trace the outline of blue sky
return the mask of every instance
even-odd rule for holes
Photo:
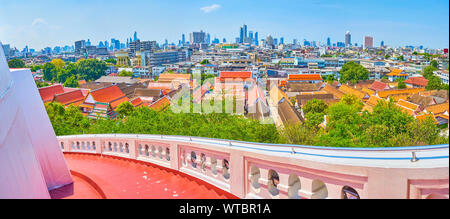
[[[286,42],[291,42],[294,38],[300,41],[304,39],[325,42],[328,36],[333,42],[344,41],[344,33],[348,30],[352,33],[352,41],[360,44],[365,35],[373,36],[375,46],[383,39],[387,45],[395,46],[412,45],[423,45],[430,48],[449,48],[449,0],[376,0],[371,1],[359,0],[213,0],[73,0],[0,0],[0,41],[21,49],[26,45],[36,49],[41,49],[46,46],[73,45],[74,41],[81,39],[89,39],[95,44],[102,40],[118,39],[123,42],[137,30],[139,39],[162,42],[167,39],[171,42],[178,42],[182,33],[186,33],[187,41],[189,32],[202,30],[210,33],[211,37],[226,38],[229,42],[239,35],[239,27],[246,23],[249,30],[258,31],[261,39],[269,34],[277,38],[283,36]]]

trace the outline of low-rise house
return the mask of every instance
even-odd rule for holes
[[[399,107],[405,112],[410,115],[413,116],[417,115],[421,110],[420,111],[420,106],[416,104],[412,103],[402,99],[401,99],[395,104]]]
[[[409,75],[402,70],[400,69],[392,69],[391,73],[390,73],[386,75],[391,82],[392,80],[392,82],[397,80],[398,79],[404,79],[404,80],[408,79],[408,77]]]
[[[425,90],[425,88],[409,88],[405,89],[393,89],[389,90],[381,91],[378,92],[377,95],[382,98],[388,98],[388,96],[395,95],[404,94],[402,95],[407,95],[408,97],[416,93],[418,93]]]
[[[120,104],[129,100],[117,85],[113,85],[111,86],[92,91],[88,95],[80,106],[84,114],[88,114],[88,118],[96,119],[98,116],[102,118],[115,118],[119,115],[114,111]]]
[[[60,94],[56,94],[53,99],[53,102],[58,102],[65,106],[66,107],[70,105],[78,106],[84,102],[85,95],[83,95],[83,93],[80,89],[76,89],[78,90],[75,90]]]
[[[426,78],[422,77],[411,77],[404,81],[407,87],[413,88],[422,87],[426,87],[428,83],[428,80]]]
[[[139,80],[138,79],[134,79],[130,77],[126,77],[112,76],[102,76],[102,77],[96,80],[95,82],[100,83],[112,83],[113,85],[118,84],[124,83],[129,84],[134,84],[139,82]]]
[[[324,91],[325,91],[330,94],[334,94],[332,95],[336,98],[334,99],[341,99],[344,94],[344,93],[339,90],[333,86],[328,84],[327,84],[321,89]]]
[[[323,80],[320,74],[289,74],[288,76],[287,83],[295,82],[312,83],[318,83],[323,82]]]
[[[162,111],[167,110],[170,106],[171,102],[170,97],[169,97],[166,95],[153,103],[149,105],[150,108],[156,111]]]
[[[377,92],[391,89],[391,87],[387,84],[380,81],[374,81],[370,87],[369,89],[373,90]]]
[[[139,98],[145,103],[146,103],[150,104],[164,96],[163,91],[159,89],[152,89],[140,88],[136,88],[133,94],[133,98]]]
[[[61,84],[57,84],[52,86],[44,87],[38,89],[42,100],[43,100],[44,103],[52,102],[54,98],[55,95],[64,93],[64,89],[62,85]]]
[[[429,106],[425,108],[424,113],[432,113],[435,117],[436,119],[439,123],[439,125],[448,123],[449,111],[449,104],[447,103],[443,103],[441,104],[437,104]]]
[[[370,96],[366,93],[362,91],[358,90],[347,85],[342,85],[341,87],[340,85],[339,91],[340,91],[345,94],[349,95],[353,95],[360,99],[364,101],[369,99]]]
[[[333,94],[328,94],[328,93],[326,94],[305,94],[297,95],[296,98],[297,103],[299,107],[303,107],[307,102],[312,100],[315,99],[324,101],[326,104],[330,104],[339,102],[339,100],[337,99],[335,99]]]

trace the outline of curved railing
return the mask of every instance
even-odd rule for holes
[[[339,198],[353,196],[364,198],[423,198],[448,197],[449,179],[449,145],[385,148],[344,148],[255,143],[195,137],[127,134],[104,134],[102,135],[79,135],[58,137],[59,144],[64,152],[92,153],[123,157],[147,162],[162,166],[191,175],[242,198]]]

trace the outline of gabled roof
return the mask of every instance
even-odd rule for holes
[[[219,80],[223,82],[227,79],[241,79],[245,81],[246,79],[250,79],[252,76],[252,72],[248,71],[221,71],[220,73]]]
[[[364,99],[368,99],[369,97],[369,95],[363,91],[357,90],[347,85],[344,84],[339,87],[339,91],[340,91],[345,94],[350,94],[354,95],[358,98],[362,100]]]
[[[191,75],[189,74],[179,74],[163,73],[165,74],[160,74],[160,75],[158,80],[177,80],[175,79],[182,80],[189,80],[191,79]]]
[[[344,93],[332,86],[328,84],[327,84],[321,89],[325,91],[326,91],[326,92],[334,95],[336,97],[334,98],[340,99],[344,94]]]
[[[397,103],[397,105],[401,106],[405,108],[412,109],[410,110],[417,111],[419,109],[419,105],[412,103],[402,99],[400,99]]]
[[[385,83],[378,81],[374,81],[370,88],[370,89],[376,91],[381,91],[385,90],[390,89],[389,85]]]
[[[52,101],[55,95],[64,93],[64,89],[62,85],[61,84],[57,84],[59,85],[55,85],[41,88],[38,89],[41,97],[44,103]]]
[[[366,102],[368,105],[373,107],[377,105],[379,101],[386,101],[386,100],[373,95],[371,96],[370,96],[369,100]]]
[[[421,106],[423,108],[424,108],[430,105],[436,104],[436,102],[433,97],[429,96],[423,96],[418,93],[416,93],[409,97],[407,100],[411,102]]]
[[[114,85],[112,86],[111,86],[92,91],[90,94],[95,101],[98,102],[105,103],[109,103],[112,109],[114,109],[120,104],[129,100],[125,95],[119,88],[118,86]]]
[[[288,81],[321,81],[323,80],[320,74],[290,74],[288,77]]]
[[[272,100],[273,104],[279,104],[282,99],[288,100],[288,102],[291,106],[291,104],[287,95],[278,88],[279,87],[274,86],[269,92],[270,99]]]
[[[171,103],[168,97],[166,96],[164,96],[164,97],[151,104],[149,107],[154,110],[157,111],[161,111],[165,110],[169,105],[170,107],[170,103]]]
[[[408,78],[408,79],[404,81],[404,83],[409,84],[411,84],[417,86],[426,87],[428,83],[428,80],[426,78],[422,77],[412,77]]]
[[[407,94],[412,95],[412,94],[420,92],[425,90],[425,88],[411,88],[409,89],[396,89],[381,91],[378,92],[378,96],[382,98],[386,98],[391,95],[400,94]]]
[[[142,105],[143,103],[142,99],[138,97],[136,98],[135,98],[131,100],[130,99],[130,103],[135,107],[138,107]]]
[[[162,96],[162,91],[159,89],[150,89],[140,88],[136,88],[134,92],[134,97],[158,97],[158,98]]]
[[[60,103],[66,106],[72,104],[76,106],[80,105],[84,100],[84,96],[85,97],[80,89],[79,89],[77,90],[76,90],[68,92],[61,94],[56,94],[54,97],[53,101],[59,102]]]
[[[287,83],[287,91],[290,92],[297,92],[312,91],[316,91],[319,89],[318,85],[314,84],[315,83],[296,82]]]
[[[399,69],[392,69],[391,73],[387,74],[387,76],[408,76],[408,74],[404,73],[403,70]]]
[[[430,112],[436,115],[436,114],[440,114],[445,112],[447,111],[448,113],[449,109],[449,103],[444,103],[440,104],[437,104],[426,107],[426,111],[429,112]]]
[[[298,114],[295,111],[290,104],[289,100],[283,100],[278,106],[278,112],[283,124],[297,124],[302,122],[302,120]]]
[[[376,92],[370,89],[366,88],[363,88],[360,90],[370,95],[375,95]]]
[[[432,119],[434,122],[438,122],[437,121],[434,115],[430,113],[431,114],[427,114],[417,115],[416,118],[417,120],[422,121],[428,118]]]

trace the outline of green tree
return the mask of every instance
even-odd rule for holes
[[[57,78],[57,70],[54,64],[50,63],[45,63],[43,67],[43,76],[44,80],[48,81],[52,81]]]
[[[87,59],[83,60],[79,60],[76,64],[76,70],[81,79],[85,79],[87,81],[94,81],[98,79],[106,74],[106,70],[107,68],[106,63],[95,59]]]
[[[113,58],[110,58],[105,60],[106,63],[110,63],[116,65],[117,64],[117,60]]]
[[[24,64],[23,60],[19,59],[13,59],[9,61],[8,64],[9,68],[25,68],[25,62]]]
[[[79,85],[77,77],[75,75],[71,75],[73,76],[68,77],[64,83],[64,87],[68,87],[77,88],[79,87]]]
[[[437,69],[439,68],[439,64],[436,60],[432,60],[430,63],[430,65]]]
[[[359,64],[355,63],[357,62],[350,61],[350,62],[344,64],[341,69],[340,72],[341,78],[341,82],[344,83],[350,81],[355,84],[358,80],[368,80],[369,78],[369,71],[365,68]]]
[[[116,112],[120,114],[122,116],[127,116],[131,115],[134,111],[134,106],[129,102],[127,101],[122,103],[116,108]]]
[[[51,63],[58,69],[63,69],[65,66],[65,62],[63,60],[59,59],[54,59],[49,63]]]
[[[205,59],[201,61],[200,64],[205,65],[206,64],[210,64],[209,60]]]
[[[127,70],[122,70],[119,74],[119,76],[124,77],[131,77],[133,74],[133,72],[125,71]]]
[[[328,105],[322,100],[316,99],[315,99],[308,101],[303,108],[303,112],[305,115],[311,113],[320,113],[324,114],[328,108]]]

